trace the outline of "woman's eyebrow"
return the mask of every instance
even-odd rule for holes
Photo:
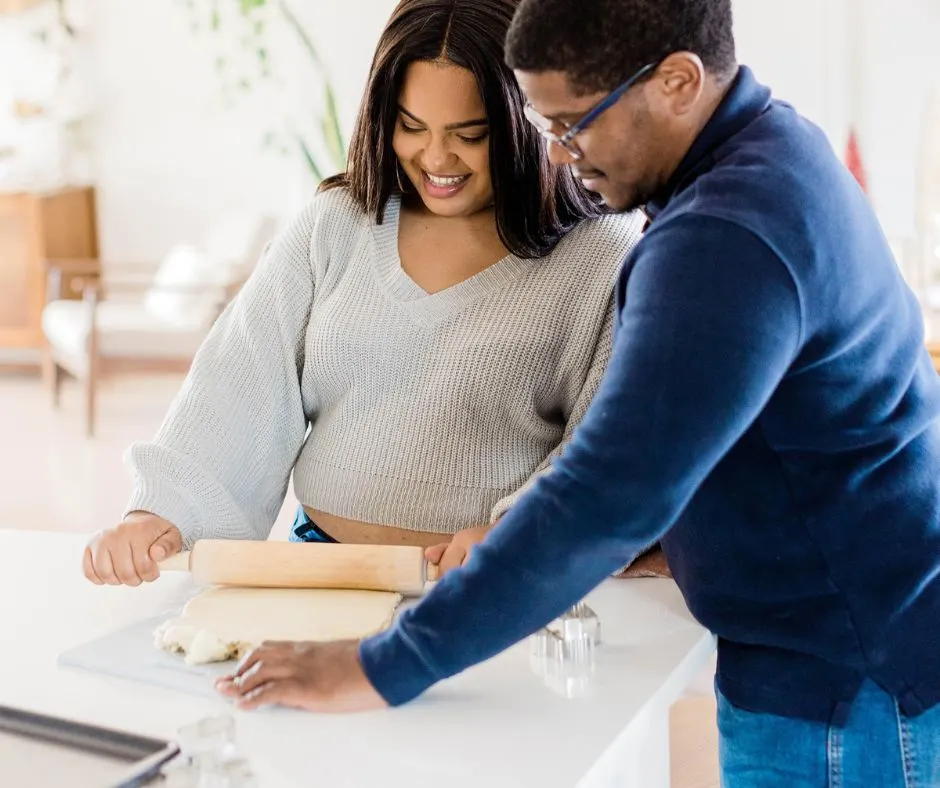
[[[446,125],[445,130],[451,131],[470,127],[483,126],[488,125],[488,121],[485,117],[481,119],[474,119]],[[400,104],[398,108],[401,113],[420,125],[426,125],[422,120],[403,107]]]

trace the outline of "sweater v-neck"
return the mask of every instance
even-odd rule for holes
[[[375,249],[374,261],[380,282],[391,298],[405,306],[418,316],[433,322],[443,319],[463,309],[481,298],[498,291],[514,281],[534,263],[510,253],[483,270],[463,281],[434,293],[429,293],[414,281],[403,268],[398,248],[401,205],[400,195],[393,195],[387,203],[382,224],[373,226]]]

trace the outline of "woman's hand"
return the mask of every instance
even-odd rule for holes
[[[87,579],[96,584],[139,586],[143,582],[155,581],[160,575],[157,563],[170,555],[180,552],[183,544],[182,536],[178,528],[168,521],[148,512],[135,512],[130,514],[117,527],[100,531],[93,536],[83,554],[83,570]]]
[[[430,547],[424,553],[429,563],[438,565],[441,577],[450,571],[461,566],[467,559],[473,547],[483,541],[494,525],[489,525],[462,530],[455,534],[450,541]]]
[[[673,578],[662,548],[658,546],[642,555],[635,561],[621,572],[616,575],[617,577],[628,578],[654,577],[661,578]]]

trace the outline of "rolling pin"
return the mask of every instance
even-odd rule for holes
[[[297,543],[287,542],[231,540],[197,540],[192,549],[170,557],[159,563],[160,571],[189,571],[197,582],[208,584],[292,588],[319,588],[392,591],[408,596],[420,596],[427,581],[438,580],[438,567],[426,561],[423,548],[417,546]]]

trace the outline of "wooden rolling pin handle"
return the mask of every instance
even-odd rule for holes
[[[190,571],[190,551],[184,551],[166,558],[162,561],[158,562],[158,566],[161,572],[166,571]]]

